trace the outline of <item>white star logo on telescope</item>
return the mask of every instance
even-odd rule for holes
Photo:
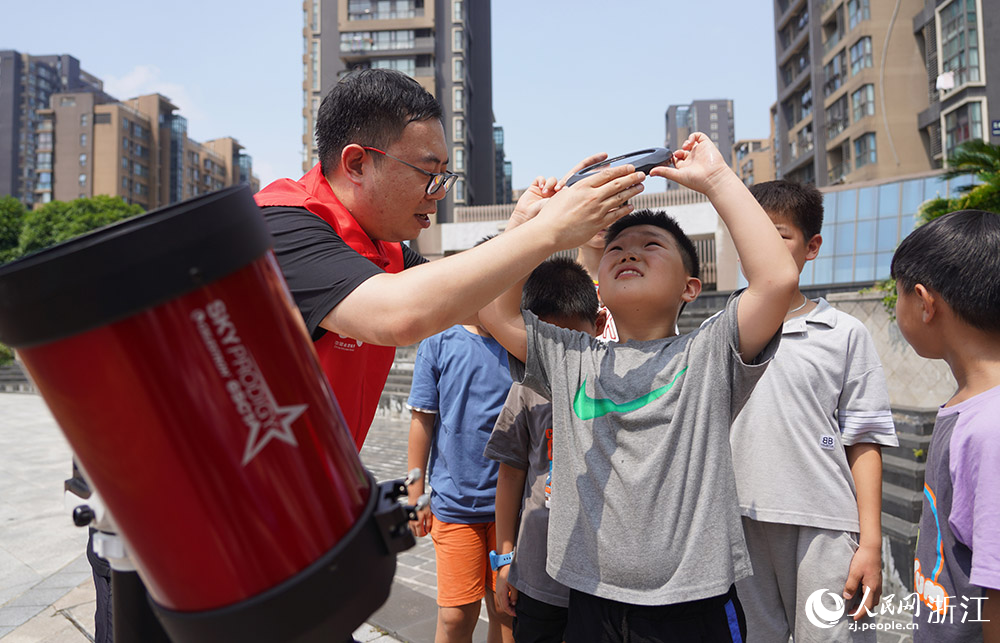
[[[270,423],[270,427],[260,436],[262,426],[259,422],[251,428],[242,463],[244,467],[256,457],[272,438],[280,440],[292,446],[297,446],[297,442],[291,428],[292,423],[309,407],[305,404],[280,407],[274,402],[273,397],[268,390],[272,408],[275,414]],[[280,422],[280,428],[273,425]]]

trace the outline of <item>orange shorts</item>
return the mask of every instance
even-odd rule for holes
[[[486,590],[495,591],[495,574],[490,567],[487,553],[496,548],[495,522],[468,524],[447,523],[434,518],[430,532],[435,549],[437,574],[437,604],[442,607],[455,607],[479,601],[485,596]]]

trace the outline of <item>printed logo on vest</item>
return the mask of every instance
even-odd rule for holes
[[[337,334],[338,339],[333,342],[336,348],[352,352],[363,345],[363,342],[347,336]]]

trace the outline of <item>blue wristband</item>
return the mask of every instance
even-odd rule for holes
[[[505,566],[511,563],[514,555],[513,551],[507,554],[499,555],[495,550],[489,551],[489,559],[490,565],[493,571],[497,571],[501,567]]]

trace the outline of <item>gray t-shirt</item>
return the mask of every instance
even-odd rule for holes
[[[527,329],[527,365],[510,359],[512,377],[553,400],[553,480],[549,527],[547,572],[569,588],[608,599],[640,605],[664,605],[717,596],[751,572],[740,519],[729,442],[729,428],[778,345],[778,334],[752,364],[743,363],[738,353],[737,296],[732,297],[721,315],[691,334],[655,340],[605,344],[588,335],[541,322],[530,312],[523,313]]]
[[[548,500],[551,488],[552,407],[550,402],[531,389],[516,383],[512,386],[485,450],[486,457],[526,472],[520,519],[516,542],[516,551],[507,580],[518,590],[534,599],[559,607],[568,607],[569,590],[546,574],[547,539],[549,515]]]
[[[886,380],[870,334],[859,320],[834,308],[821,298],[814,310],[784,322],[780,346],[771,364],[732,426],[731,439],[739,500],[743,515],[759,521],[799,525],[857,533],[859,525],[856,490],[844,447],[862,442],[897,447]]]

